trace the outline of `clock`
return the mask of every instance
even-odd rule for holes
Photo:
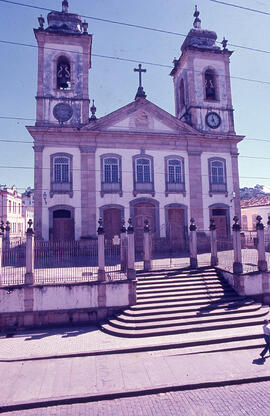
[[[221,119],[219,115],[215,112],[210,112],[208,113],[207,113],[205,118],[207,126],[211,127],[209,128],[214,128],[214,129],[219,127],[221,123]]]
[[[67,121],[72,117],[73,113],[72,107],[69,104],[65,103],[58,103],[60,104],[56,104],[53,109],[53,114],[55,118],[60,122],[58,123],[62,123]]]

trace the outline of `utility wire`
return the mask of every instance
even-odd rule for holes
[[[81,15],[81,17],[113,24],[140,29],[152,31],[157,32],[184,37],[188,35],[177,32],[171,31],[139,25],[133,24],[112,20],[85,15]],[[0,0],[0,2],[31,8],[47,11],[54,11],[49,9],[18,2],[6,0]],[[262,50],[257,48],[252,48],[247,46],[228,43],[228,45],[241,49],[248,50],[255,52],[266,53],[269,55],[270,51],[266,50]],[[222,42],[216,42],[222,45]],[[233,4],[227,3],[228,6]],[[217,2],[217,0],[209,0]],[[219,2],[220,3],[226,3],[224,2]],[[252,11],[256,11],[255,9]],[[267,14],[269,13],[264,13]]]
[[[256,9],[246,7],[230,3],[224,2],[225,1],[213,0],[209,0],[209,1],[220,4],[228,6],[245,10],[261,14],[266,15],[270,15],[270,12],[267,12]]]

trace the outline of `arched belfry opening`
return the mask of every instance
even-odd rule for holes
[[[215,72],[211,69],[207,69],[205,72],[204,78],[205,90],[205,98],[211,100],[215,100],[217,99],[216,86]]]
[[[70,63],[67,57],[64,56],[60,56],[57,61],[57,89],[65,90],[70,89],[71,89],[71,70]]]

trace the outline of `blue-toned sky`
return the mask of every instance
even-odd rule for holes
[[[230,41],[229,49],[234,50],[231,60],[232,90],[235,118],[236,132],[247,137],[239,146],[240,156],[239,161],[241,186],[251,186],[258,183],[270,186],[270,139],[269,135],[270,93],[270,16],[222,5],[209,0],[70,0],[70,11],[89,16],[145,26],[185,34],[192,28],[194,5],[198,5],[203,28],[216,31],[220,42],[224,36]],[[37,48],[0,43],[0,184],[15,185],[20,189],[33,185],[33,154],[31,138],[24,127],[32,121],[5,119],[1,117],[35,118],[36,77],[37,69]],[[150,62],[170,66],[174,57],[180,57],[180,47],[184,38],[178,35],[173,35],[108,23],[88,18],[89,32],[93,34],[93,54],[132,59],[138,62]],[[90,74],[90,97],[95,99],[98,118],[132,101],[136,93],[138,82],[138,75],[133,72],[136,63],[97,57],[93,56]],[[33,28],[38,26],[37,17],[41,14],[39,10],[10,4],[0,1],[0,41],[16,42],[35,45]],[[169,75],[170,68],[144,64],[148,71],[143,77],[143,84],[149,100],[174,115],[174,100],[172,79]],[[228,2],[270,13],[269,0],[230,0]],[[61,0],[21,0],[22,3],[52,9],[61,10]],[[234,46],[240,45],[267,51],[268,53],[251,51]],[[8,143],[1,140],[26,141],[30,143]],[[263,83],[237,79],[237,77],[267,82]]]

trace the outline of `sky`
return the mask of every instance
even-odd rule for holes
[[[202,23],[202,28],[215,31],[220,42],[224,37],[229,40],[228,49],[235,51],[231,57],[231,79],[236,134],[247,136],[239,146],[239,162],[240,186],[252,186],[258,183],[270,187],[270,137],[269,133],[270,105],[270,47],[269,43],[270,19],[270,0],[228,0],[228,3],[265,12],[265,14],[234,7],[209,0],[69,0],[70,12],[86,16],[89,26],[88,31],[93,34],[92,65],[89,76],[90,98],[95,100],[97,111],[96,116],[101,117],[133,101],[138,87],[138,76],[133,70],[140,62],[147,71],[143,76],[143,85],[148,99],[170,113],[174,115],[174,96],[172,79],[169,75],[174,57],[179,58],[184,37],[192,27],[194,8],[197,3]],[[38,7],[61,11],[61,0],[16,0],[20,3],[34,6],[37,8],[25,7],[0,0],[0,184],[10,186],[15,184],[20,191],[33,184],[33,157],[32,140],[25,127],[34,124],[35,114],[35,101],[37,78],[37,50],[33,29],[38,27],[37,17],[42,13],[45,18],[48,12],[38,9]],[[105,22],[97,19],[104,19],[179,33],[171,34]],[[96,55],[101,55],[114,58],[103,58]],[[132,60],[135,62],[121,60],[117,58]],[[245,48],[259,49],[259,51],[250,50]],[[33,46],[17,45],[17,43]]]

